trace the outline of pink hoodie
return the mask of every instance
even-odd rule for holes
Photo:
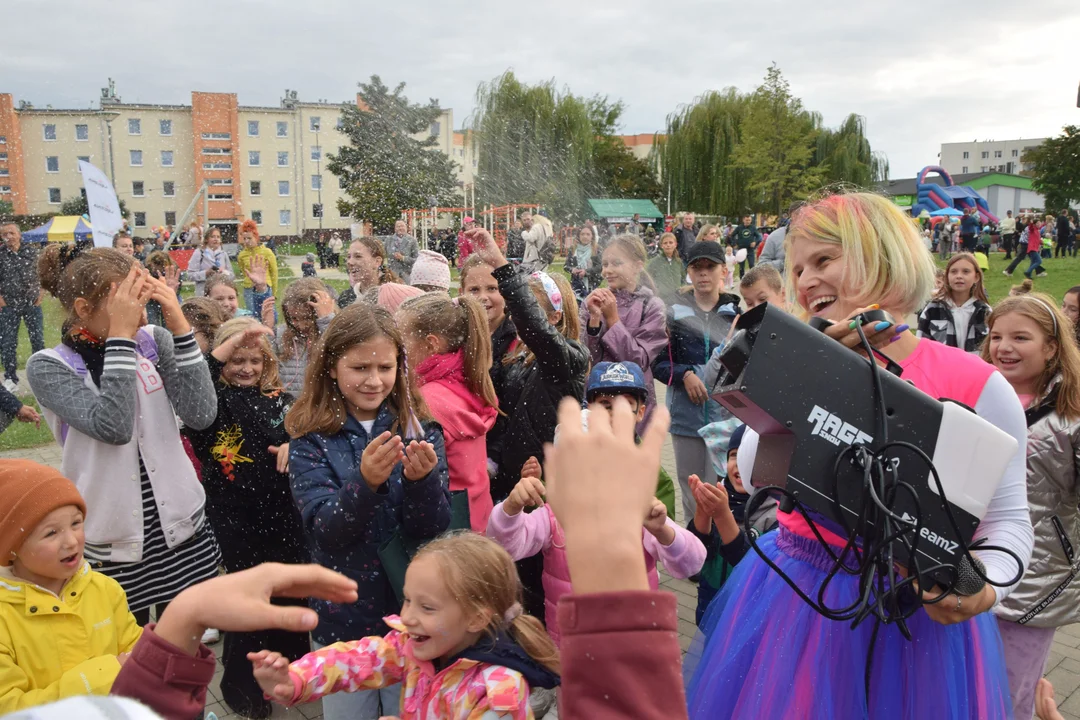
[[[464,349],[451,353],[434,355],[423,361],[416,369],[421,392],[432,413],[443,429],[451,490],[464,490],[468,492],[471,528],[480,534],[486,530],[493,503],[490,493],[490,482],[487,472],[486,434],[494,425],[498,410],[488,405],[482,398],[469,391],[464,374]]]

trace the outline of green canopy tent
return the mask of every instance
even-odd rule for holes
[[[588,203],[597,218],[613,223],[625,223],[631,221],[634,214],[638,214],[642,223],[651,223],[663,220],[664,214],[660,212],[652,201],[636,199],[589,199]]]

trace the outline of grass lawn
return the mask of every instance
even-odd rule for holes
[[[1068,289],[1080,283],[1080,258],[1043,259],[1043,266],[1047,271],[1048,277],[1034,279],[1034,290],[1051,295],[1059,303]],[[990,269],[983,280],[991,305],[1007,296],[1010,289],[1024,281],[1023,271],[1029,266],[1027,259],[1022,261],[1010,279],[1002,274],[1009,263],[1003,260],[1005,253],[995,252],[989,256]],[[939,265],[944,267],[945,263],[938,260]]]

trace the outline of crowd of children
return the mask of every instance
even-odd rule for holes
[[[250,718],[270,717],[273,707],[322,699],[324,718],[556,717],[567,619],[561,610],[580,581],[571,536],[544,464],[545,448],[629,407],[639,437],[661,416],[674,450],[682,523],[676,522],[674,484],[662,471],[640,514],[635,539],[647,586],[658,590],[657,564],[698,584],[697,637],[687,665],[689,717],[918,716],[929,707],[911,688],[935,682],[949,688],[948,717],[1030,717],[1054,628],[1077,621],[1072,551],[1080,537],[1075,455],[1080,447],[1080,285],[1061,304],[1037,292],[1010,297],[991,307],[975,255],[952,255],[933,292],[934,265],[917,229],[887,202],[871,195],[832,195],[801,210],[786,231],[787,278],[770,265],[751,266],[734,292],[720,228],[706,226],[680,256],[675,235],[663,234],[652,262],[637,235],[616,235],[600,250],[589,226],[581,230],[562,273],[519,272],[485,230],[473,229],[454,298],[447,261],[419,254],[407,286],[391,271],[381,242],[361,237],[348,247],[349,288],[340,294],[317,277],[296,279],[279,297],[276,259],[246,222],[240,229],[243,301],[217,231],[208,232],[188,272],[200,291],[181,305],[172,266],[140,265],[122,250],[48,247],[40,263],[42,285],[67,311],[61,344],[32,356],[28,380],[64,455],[60,474],[27,462],[0,460],[0,711],[29,707],[72,695],[107,693],[154,612],[159,621],[180,592],[218,574],[255,572],[262,563],[317,563],[350,579],[356,594],[301,593],[276,601],[283,610],[310,604],[318,624],[304,629],[226,628],[221,693],[231,710]],[[763,303],[809,316],[848,321],[873,302],[900,318],[919,311],[917,333],[898,321],[866,332],[920,390],[962,402],[1028,447],[1012,461],[979,532],[1011,550],[1026,563],[1021,581],[926,606],[910,619],[911,641],[889,626],[852,628],[814,615],[769,567],[778,563],[800,586],[815,590],[828,570],[826,542],[842,547],[843,539],[768,500],[746,516],[758,438],[711,397],[739,314]],[[828,334],[852,346],[853,329],[837,321]],[[667,412],[657,412],[654,379],[667,385]],[[990,577],[1009,576],[989,553],[983,559]],[[566,397],[585,408],[567,427]],[[866,651],[884,654],[862,681]],[[857,579],[836,578],[842,601]]]

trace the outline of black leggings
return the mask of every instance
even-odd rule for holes
[[[151,607],[131,612],[139,626],[146,626],[150,621]],[[153,607],[156,609],[155,616],[159,621],[169,603],[160,603]]]

